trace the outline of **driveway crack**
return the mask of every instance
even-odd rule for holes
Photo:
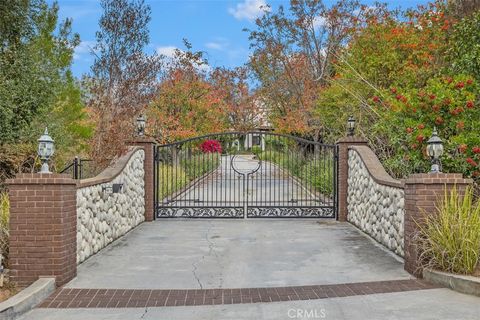
[[[145,307],[144,313],[141,315],[140,319],[144,319],[144,318],[148,311],[148,307]]]
[[[199,263],[209,256],[213,256],[217,263],[220,268],[220,281],[219,288],[222,288],[223,284],[223,266],[220,257],[215,249],[216,245],[210,238],[210,234],[214,226],[213,222],[209,220],[209,226],[205,234],[205,239],[208,244],[208,253],[204,255],[196,261],[192,263],[192,273],[194,277],[199,285],[200,289],[203,289],[203,285],[197,273]]]
[[[219,288],[222,288],[223,284],[223,266],[221,262],[221,260],[216,250],[215,251],[216,243],[212,241],[211,242],[209,235],[214,226],[212,221],[210,221],[210,226],[206,233],[205,238],[209,245],[209,251],[208,255],[210,256],[213,254],[218,265],[220,270],[220,281]]]
[[[203,286],[196,272],[198,268],[196,264],[196,262],[194,262],[192,264],[193,268],[192,273],[194,277],[198,283],[200,287],[200,289],[203,289]],[[198,263],[201,260],[203,260],[205,256],[201,256],[203,257],[197,261]]]

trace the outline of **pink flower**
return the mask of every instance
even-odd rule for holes
[[[472,166],[476,167],[478,164],[473,159],[469,157],[469,158],[466,159],[466,162],[470,164]]]
[[[219,141],[215,140],[206,140],[200,145],[200,149],[205,153],[221,153],[222,151],[222,147]]]

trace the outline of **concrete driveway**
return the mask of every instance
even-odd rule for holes
[[[185,220],[178,221],[166,220],[143,224],[121,239],[80,265],[77,278],[68,284],[68,287],[85,288],[186,289],[271,287],[299,285],[345,283],[394,279],[405,279],[411,277],[403,269],[403,265],[390,254],[379,247],[349,224],[326,220],[267,220]]]
[[[135,308],[101,308],[89,306],[81,308],[72,307],[72,303],[79,302],[80,295],[90,292],[111,292],[118,294],[125,292],[154,295],[152,290],[122,290],[127,289],[169,289],[170,295],[183,291],[174,289],[247,288],[274,288],[293,286],[309,286],[330,284],[337,288],[361,282],[389,280],[393,283],[415,281],[403,269],[403,265],[400,261],[349,224],[322,220],[291,219],[283,220],[166,220],[143,224],[79,266],[77,278],[68,283],[59,296],[68,298],[68,292],[76,292],[66,309],[59,304],[52,308],[56,298],[51,298],[49,308],[38,308],[23,316],[24,320],[63,319],[298,319],[477,319],[480,312],[480,299],[456,293],[447,289],[418,288],[413,291],[404,290],[363,292],[359,294],[326,296],[321,299],[290,301],[283,301],[263,303],[247,303],[194,306],[175,306],[151,307],[145,304],[139,305]],[[185,295],[197,292],[205,292],[209,290],[184,290]],[[119,290],[98,290],[94,289],[123,289]]]

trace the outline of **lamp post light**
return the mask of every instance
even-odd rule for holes
[[[443,144],[443,142],[438,135],[437,130],[435,127],[431,137],[430,138],[427,142],[427,154],[431,159],[432,164],[431,167],[431,173],[437,173],[441,172],[440,169],[440,158],[443,154],[444,149]]]
[[[55,152],[54,141],[50,136],[48,133],[48,129],[46,126],[44,133],[38,140],[38,155],[40,158],[42,162],[40,173],[50,173],[49,168],[48,162]]]
[[[136,120],[137,126],[137,135],[141,137],[145,135],[146,119],[144,115],[142,114],[138,116]]]
[[[347,135],[350,136],[354,136],[355,129],[355,125],[356,121],[353,116],[350,116],[347,121]]]

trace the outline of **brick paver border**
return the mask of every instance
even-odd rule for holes
[[[146,289],[95,289],[59,288],[38,307],[42,308],[140,308],[153,307],[176,306],[215,305],[267,302],[321,299],[352,296],[411,291],[439,288],[439,286],[433,285],[423,280],[413,279],[399,280],[353,283],[324,285],[260,288],[225,289],[194,289],[190,290]]]

